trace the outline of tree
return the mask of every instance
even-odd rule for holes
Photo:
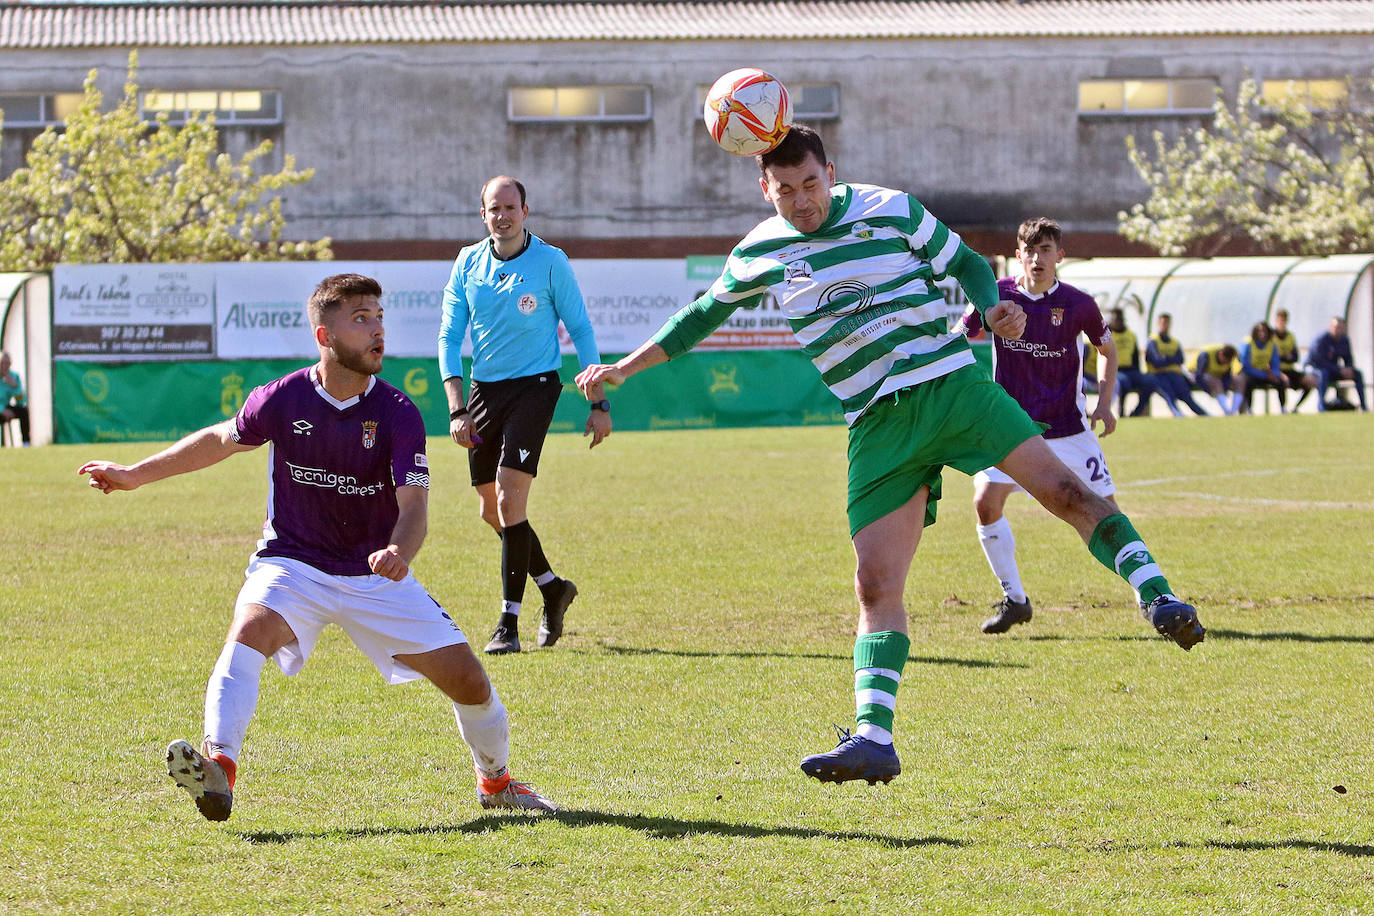
[[[1209,256],[1238,241],[1255,253],[1284,252],[1319,254],[1374,250],[1374,85],[1347,80],[1344,98],[1313,110],[1296,91],[1271,107],[1262,103],[1255,81],[1242,82],[1234,109],[1229,107],[1218,91],[1212,124],[1194,130],[1169,146],[1158,130],[1153,135],[1153,158],[1127,137],[1129,159],[1151,188],[1149,199],[1118,215],[1120,234],[1169,255],[1198,254]]]
[[[330,259],[330,239],[311,242],[284,241],[281,237],[285,222],[278,190],[310,180],[314,169],[296,170],[293,158],[287,154],[282,171],[258,175],[257,165],[273,148],[266,140],[237,161],[218,151],[218,132],[211,114],[193,114],[183,126],[170,126],[164,113],[153,124],[140,117],[136,53],[131,53],[123,97],[112,110],[102,111],[103,95],[96,87],[97,70],[87,74],[82,102],[60,131],[50,127],[36,138],[23,166],[0,183],[0,270],[46,270],[59,263]]]

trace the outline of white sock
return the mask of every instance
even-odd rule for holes
[[[508,763],[509,733],[507,712],[493,686],[489,699],[485,703],[472,705],[453,703],[456,718],[461,736],[470,748],[476,768],[485,778],[497,778],[505,771]]]
[[[1003,517],[988,525],[977,525],[977,531],[983,551],[995,576],[997,576],[1005,594],[1015,602],[1024,603],[1027,597],[1020,579],[1015,556],[1015,540],[1007,518]]]
[[[503,600],[502,605],[502,613],[507,613],[518,617],[522,606],[520,602],[514,602],[507,600]]]
[[[858,725],[855,731],[856,736],[864,738],[879,744],[888,745],[893,745],[893,737],[891,732],[878,726],[865,722]]]
[[[212,672],[207,687],[204,710],[205,740],[207,744],[217,746],[224,755],[237,762],[249,722],[255,710],[259,692],[260,673],[267,659],[262,653],[242,643],[232,642],[226,644]]]
[[[544,586],[554,581],[558,577],[550,570],[534,579],[536,586]]]

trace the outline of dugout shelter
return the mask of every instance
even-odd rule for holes
[[[1174,335],[1183,343],[1191,359],[1200,347],[1216,343],[1241,344],[1256,321],[1271,321],[1277,309],[1287,309],[1290,326],[1304,355],[1308,344],[1326,329],[1332,316],[1347,320],[1354,359],[1368,381],[1374,374],[1374,253],[1319,256],[1183,258],[1097,258],[1067,263],[1058,270],[1061,279],[1094,295],[1102,309],[1123,308],[1127,325],[1144,344],[1153,330],[1155,315],[1170,313]]]
[[[0,273],[0,348],[11,354],[14,369],[21,375],[30,412],[31,438],[35,446],[53,442],[51,331],[51,282],[48,273]]]

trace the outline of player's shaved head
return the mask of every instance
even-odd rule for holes
[[[381,298],[382,288],[375,279],[359,274],[346,273],[329,276],[320,282],[309,299],[307,305],[307,314],[312,327],[320,327],[324,326],[330,314],[346,301],[357,296],[370,296]]]
[[[485,182],[480,192],[479,201],[482,208],[486,208],[487,193],[489,189],[503,185],[513,186],[518,192],[521,207],[526,206],[526,190],[524,184],[513,177],[506,175],[498,175]]]
[[[804,125],[793,125],[780,143],[771,150],[755,157],[762,173],[773,166],[792,167],[800,166],[809,156],[814,156],[817,162],[823,166],[828,162],[821,137],[815,130]]]

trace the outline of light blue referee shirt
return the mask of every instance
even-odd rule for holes
[[[490,238],[463,248],[457,256],[443,299],[443,315],[437,344],[442,379],[462,376],[461,347],[470,325],[474,349],[473,380],[491,382],[558,370],[562,365],[557,329],[560,319],[573,342],[582,368],[600,362],[599,352],[581,294],[565,252],[527,232],[527,244],[518,255],[503,261],[494,254]]]

